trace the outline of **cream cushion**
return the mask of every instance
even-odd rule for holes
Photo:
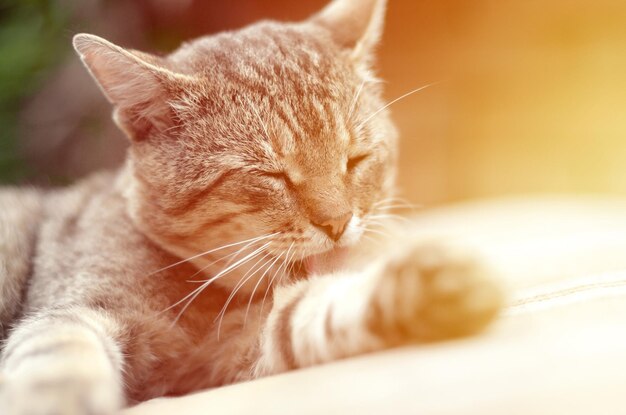
[[[469,203],[427,211],[412,218],[413,233],[428,238],[446,239],[469,246],[483,255],[498,272],[508,292],[508,306],[496,324],[480,336],[437,344],[408,347],[341,361],[331,364],[208,391],[180,398],[154,400],[124,411],[125,415],[172,414],[345,414],[626,414],[626,199],[587,197],[540,197]]]

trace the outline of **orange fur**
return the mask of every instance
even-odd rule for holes
[[[117,172],[95,175],[67,189],[28,195],[8,189],[0,199],[0,222],[9,236],[0,251],[3,262],[16,252],[23,255],[0,272],[2,328],[12,328],[3,351],[2,370],[7,380],[1,397],[15,413],[105,413],[127,403],[227,384],[413,341],[424,341],[478,330],[492,318],[500,303],[495,289],[476,269],[456,260],[421,264],[422,250],[410,243],[399,261],[388,254],[352,270],[338,266],[347,252],[356,251],[367,223],[375,219],[394,189],[396,133],[372,73],[373,51],[382,31],[385,0],[336,0],[323,11],[302,23],[263,22],[238,31],[197,39],[164,58],[129,50],[92,35],[76,35],[73,44],[114,108],[114,119],[132,142],[126,165]],[[14,220],[24,210],[10,201],[21,199],[33,223]],[[34,403],[32,393],[43,388],[43,397]],[[483,301],[465,301],[480,295]]]

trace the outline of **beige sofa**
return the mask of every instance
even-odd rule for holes
[[[126,415],[181,414],[482,414],[626,414],[626,199],[582,197],[540,197],[464,204],[423,213],[415,216],[413,232],[428,237],[448,238],[468,245],[481,252],[499,272],[509,293],[509,305],[497,323],[482,335],[457,341],[398,349],[173,399],[158,399],[124,411]]]

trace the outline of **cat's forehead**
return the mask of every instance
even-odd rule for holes
[[[320,28],[312,25],[263,22],[238,31],[223,33],[198,39],[182,47],[170,57],[179,67],[211,81],[228,84],[233,83],[243,87],[265,88],[265,92],[271,94],[283,93],[291,89],[296,93],[311,93],[324,94],[328,99],[336,95],[339,84],[347,82],[353,74],[338,48],[334,45],[326,32]]]
[[[286,158],[307,157],[300,165],[312,160],[317,165],[324,165],[323,161],[336,158],[329,156],[345,152],[351,138],[346,119],[359,79],[338,48],[334,47],[323,30],[308,25],[289,25],[274,23],[262,23],[240,31],[203,38],[183,47],[171,57],[187,67],[190,72],[203,77],[205,85],[201,90],[202,99],[193,100],[201,106],[195,114],[208,114],[204,118],[207,131],[224,124],[231,133],[228,141],[233,145],[245,143],[254,150]],[[271,145],[258,145],[261,140]]]

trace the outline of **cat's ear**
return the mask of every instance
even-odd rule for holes
[[[91,74],[107,98],[114,106],[114,120],[123,131],[133,140],[141,140],[157,132],[170,128],[175,121],[170,103],[171,93],[193,79],[185,75],[175,73],[160,65],[158,57],[143,53],[124,49],[96,36],[87,34],[77,34],[73,40],[73,45]]]
[[[329,29],[335,41],[342,47],[350,50],[354,59],[368,61],[372,58],[374,49],[381,37],[383,28],[386,6],[386,0],[334,0],[311,19],[315,22]]]

